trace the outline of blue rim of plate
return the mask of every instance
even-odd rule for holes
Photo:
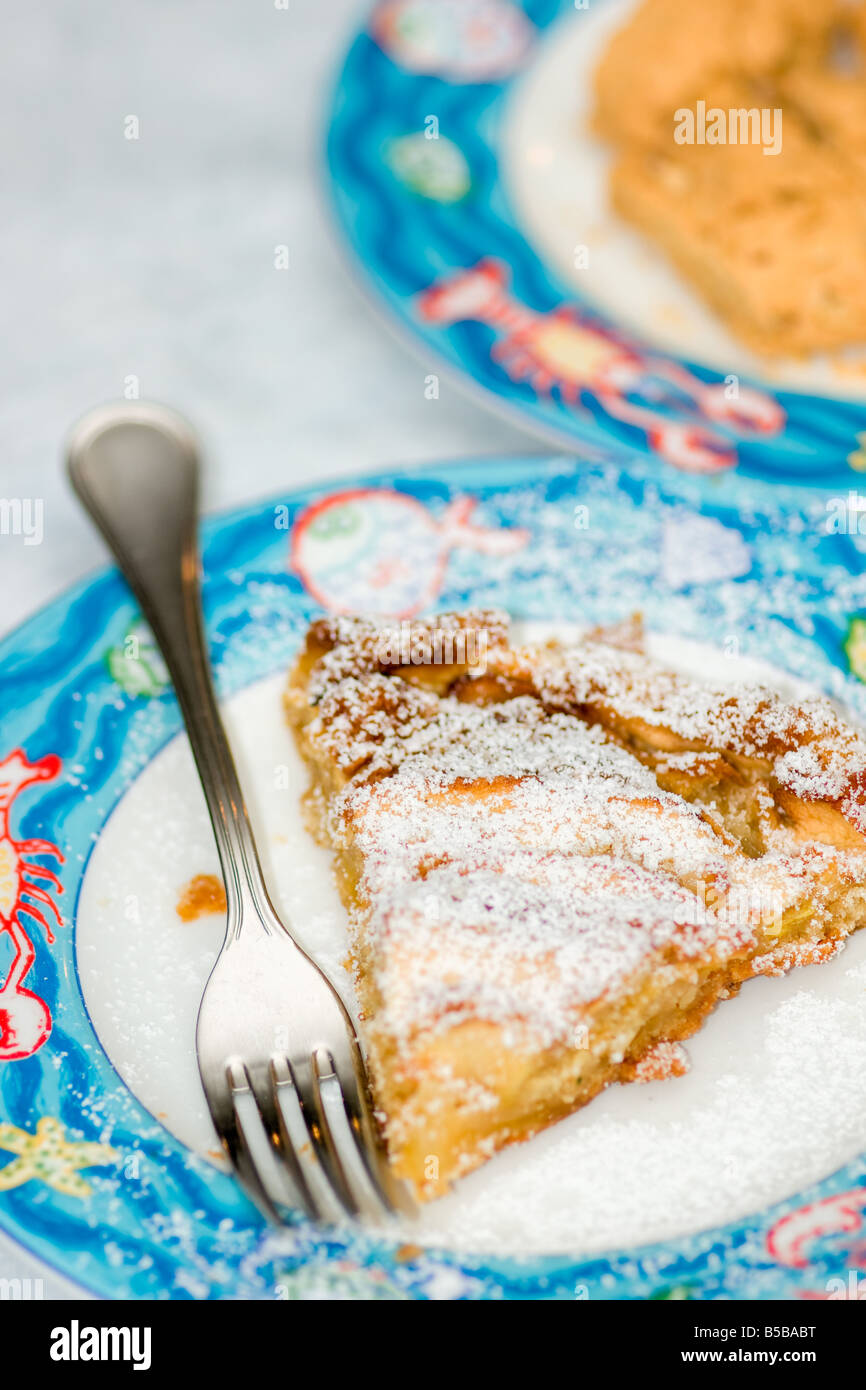
[[[506,103],[538,44],[567,15],[581,23],[574,0],[379,0],[348,51],[331,103],[326,142],[327,175],[335,221],[373,302],[387,310],[385,317],[431,366],[519,427],[595,460],[623,461],[636,452],[651,452],[661,475],[671,467],[700,472],[733,468],[750,477],[841,485],[866,468],[866,405],[804,392],[772,389],[757,379],[740,379],[742,398],[736,419],[725,404],[726,374],[662,351],[618,326],[547,268],[523,234],[501,175],[499,146]],[[617,385],[611,388],[609,372],[534,385],[533,322],[578,327],[594,358],[602,345],[605,363],[616,360]],[[468,315],[465,276],[485,272],[494,297]],[[424,138],[431,112],[439,122],[437,140]],[[436,287],[460,282],[465,290],[451,297]]]
[[[223,697],[289,664],[310,617],[322,610],[307,585],[336,610],[355,597],[379,607],[503,605],[517,617],[609,622],[641,607],[651,626],[722,645],[734,633],[745,655],[757,655],[817,684],[866,719],[866,593],[858,512],[850,525],[829,525],[847,502],[811,487],[767,484],[730,475],[702,478],[670,473],[662,486],[651,460],[576,466],[573,458],[515,458],[442,465],[301,490],[206,521],[203,528],[204,600],[214,668]],[[37,922],[24,919],[36,956],[25,984],[50,1009],[54,1027],[32,1055],[0,1063],[0,1229],[46,1263],[99,1295],[127,1298],[787,1298],[825,1296],[829,1280],[866,1264],[866,1154],[785,1202],[719,1229],[605,1255],[499,1258],[388,1246],[356,1232],[335,1237],[303,1221],[285,1232],[268,1231],[230,1177],[193,1154],[133,1097],[99,1044],[82,998],[76,966],[74,925],[59,930],[52,946]],[[56,842],[67,856],[60,871],[72,924],[91,849],[126,790],[180,726],[175,700],[142,643],[127,667],[121,661],[131,629],[141,634],[135,603],[117,573],[109,569],[76,586],[0,643],[0,782],[14,748],[29,759],[60,758],[60,773],[23,789],[11,808],[11,835]],[[416,574],[386,578],[410,541]],[[0,977],[9,978],[9,933],[0,929]],[[48,1123],[40,1151],[32,1152],[39,1121]],[[69,1171],[90,1190],[68,1190]]]

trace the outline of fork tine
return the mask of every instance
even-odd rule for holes
[[[360,1159],[361,1167],[377,1203],[388,1215],[397,1212],[410,1216],[417,1215],[415,1204],[405,1184],[393,1175],[378,1128],[366,1080],[366,1074],[357,1041],[349,1036],[346,1050],[328,1056],[336,1076],[354,1149]]]
[[[298,1172],[309,1200],[309,1213],[313,1219],[329,1224],[344,1218],[346,1213],[318,1159],[291,1068],[285,1057],[274,1057],[271,1062],[271,1073],[273,1082],[276,1113],[281,1139],[281,1150]]]
[[[360,1208],[346,1176],[333,1134],[322,1093],[321,1080],[316,1055],[309,1061],[292,1063],[290,1067],[295,1088],[299,1099],[314,1153],[328,1179],[330,1187],[342,1207],[354,1218],[360,1215]],[[332,1068],[326,1063],[325,1076],[334,1074]],[[325,1057],[330,1060],[326,1052]]]
[[[226,1066],[227,1105],[217,1107],[212,1103],[210,1093],[207,1098],[218,1134],[248,1194],[265,1218],[279,1224],[283,1220],[278,1210],[277,1201],[267,1187],[253,1155],[252,1136],[239,1103],[245,1095],[255,1101],[245,1070],[239,1062]]]
[[[353,1127],[349,1109],[329,1054],[318,1055],[315,1060],[322,1104],[327,1116],[331,1141],[346,1181],[351,1190],[361,1216],[379,1223],[390,1214],[389,1206],[362,1159],[359,1146],[360,1140]]]
[[[266,1068],[247,1066],[246,1072],[259,1113],[283,1180],[287,1187],[288,1204],[294,1208],[304,1211],[307,1216],[313,1219],[321,1218],[319,1208],[311,1192],[286,1126],[277,1095],[275,1071],[273,1062]]]

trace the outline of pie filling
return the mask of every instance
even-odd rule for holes
[[[583,1105],[609,1083],[652,1075],[715,1006],[751,977],[825,959],[866,919],[866,744],[824,699],[790,703],[764,687],[713,688],[658,667],[643,652],[639,623],[592,633],[578,643],[512,648],[504,614],[470,611],[402,625],[398,632],[363,618],[329,618],[313,623],[289,681],[285,709],[312,778],[305,804],[311,831],[333,850],[338,884],[349,914],[353,960],[373,1090],[392,1164],[422,1199],[437,1195],[508,1143],[523,1140]],[[484,661],[441,660],[462,654],[461,633]]]

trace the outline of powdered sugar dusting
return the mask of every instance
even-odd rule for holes
[[[537,1046],[572,1040],[588,1007],[623,990],[639,971],[694,958],[719,964],[750,945],[759,926],[807,897],[818,921],[829,889],[866,877],[866,858],[802,844],[776,825],[769,851],[756,863],[700,808],[661,788],[653,771],[588,717],[655,727],[674,738],[703,746],[665,754],[665,766],[696,772],[719,751],[764,762],[767,777],[783,774],[788,790],[799,780],[814,797],[836,791],[842,756],[862,757],[865,747],[826,701],[785,702],[764,685],[720,689],[656,667],[642,653],[609,645],[595,635],[575,649],[552,646],[513,652],[505,645],[503,616],[468,613],[460,622],[491,625],[489,673],[500,683],[479,702],[465,677],[444,694],[386,670],[370,621],[346,619],[319,625],[315,640],[334,643],[312,669],[313,710],[296,690],[295,715],[307,713],[303,736],[312,760],[334,763],[349,781],[327,808],[330,839],[362,864],[352,925],[361,950],[367,950],[382,1003],[374,1026],[398,1043],[474,1018],[496,1023],[514,1040],[529,1033]]]
[[[620,721],[636,721],[650,730],[670,732],[687,747],[724,749],[742,757],[763,761],[779,786],[804,799],[838,802],[860,830],[865,828],[866,740],[844,723],[828,700],[816,697],[792,704],[767,687],[750,684],[722,687],[689,679],[660,667],[643,654],[597,644],[587,644],[577,664],[567,650],[548,651],[542,655],[536,680],[543,700],[550,707],[593,714],[612,709]]]
[[[681,1044],[663,1041],[657,1044],[644,1055],[634,1066],[631,1072],[631,1079],[643,1084],[653,1081],[664,1080],[683,1076],[688,1072],[690,1064],[687,1051]]]

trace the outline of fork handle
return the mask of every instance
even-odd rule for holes
[[[227,941],[258,918],[264,931],[277,919],[269,898],[237,772],[219,712],[208,659],[202,618],[196,526],[198,487],[198,450],[195,437],[181,418],[165,408],[149,404],[107,406],[89,413],[75,428],[68,447],[68,469],[74,489],[105,538],[150,627],[171,676],[196,763],[214,831],[226,890],[228,913]],[[257,909],[253,914],[243,911],[246,902]]]

